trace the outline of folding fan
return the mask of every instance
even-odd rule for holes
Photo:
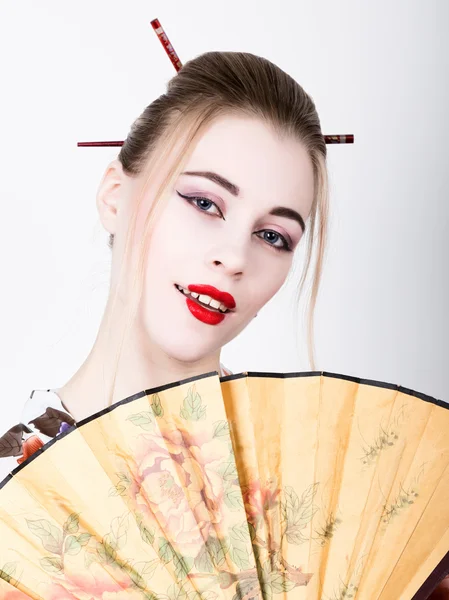
[[[323,372],[289,373],[242,373],[221,378],[214,372],[137,393],[80,422],[58,435],[15,469],[0,484],[0,597],[5,599],[204,600],[296,599],[313,600],[405,600],[424,598],[438,584],[434,571],[449,549],[449,409],[443,402],[396,385]]]

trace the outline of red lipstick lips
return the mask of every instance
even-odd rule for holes
[[[230,312],[234,309],[236,304],[234,299],[230,293],[223,292],[212,286],[208,285],[189,285],[187,289],[177,284],[174,285],[182,295],[183,293],[186,303],[186,305],[192,315],[198,320],[209,325],[217,325],[222,322]],[[187,294],[189,293],[198,296],[206,295],[223,304],[227,308],[225,312],[201,303],[200,301]]]
[[[227,309],[231,310],[235,308],[236,304],[234,299],[232,295],[226,292],[223,292],[212,286],[208,285],[189,285],[187,289],[191,292],[207,295],[216,300],[224,304]]]

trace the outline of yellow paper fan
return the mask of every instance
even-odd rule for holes
[[[138,393],[82,421],[56,437],[18,467],[0,484],[0,598],[10,600],[25,598],[52,600],[141,600],[284,600],[398,600],[425,599],[445,573],[444,559],[449,547],[449,409],[443,402],[395,385],[322,372],[296,373],[242,373],[221,378],[214,372]]]

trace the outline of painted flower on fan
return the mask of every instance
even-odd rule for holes
[[[24,593],[17,589],[10,589],[12,590],[6,592],[6,594],[3,598],[3,600],[29,600],[30,596],[29,595]]]
[[[138,436],[133,454],[137,470],[134,474],[135,483],[130,484],[129,492],[136,505],[135,508],[143,514],[146,527],[157,529],[161,527],[160,533],[183,555],[193,557],[197,556],[209,534],[211,527],[218,534],[226,535],[227,527],[223,520],[224,480],[218,471],[220,466],[229,460],[229,446],[213,436],[213,428],[196,423],[189,423],[189,431],[183,430],[181,425],[164,424],[152,433],[146,433]]]
[[[257,529],[260,520],[265,518],[265,513],[276,506],[279,501],[280,490],[277,486],[275,481],[270,481],[267,485],[263,486],[259,480],[254,480],[246,486],[243,492],[243,498],[248,521]]]
[[[81,597],[92,598],[96,600],[142,600],[142,593],[137,589],[127,573],[120,569],[96,563],[92,563],[88,569],[72,564],[68,561],[65,566],[63,573],[53,575],[53,582],[40,588],[41,596],[47,600],[74,600]],[[13,590],[5,595],[4,600],[20,600],[30,597],[17,590]],[[108,568],[111,570],[109,574]]]
[[[142,594],[135,587],[127,572],[114,566],[103,565],[93,562],[88,569],[77,567],[69,563],[65,566],[60,585],[57,583],[52,584],[45,595],[46,600],[65,600],[71,598],[78,598],[80,593],[89,594],[94,598],[100,600],[135,600],[141,600]]]

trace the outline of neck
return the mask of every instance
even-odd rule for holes
[[[65,407],[77,422],[101,410],[106,407],[141,391],[170,383],[216,370],[220,375],[220,350],[195,361],[189,362],[181,361],[169,356],[147,339],[139,339],[138,333],[132,331],[127,340],[124,341],[121,355],[117,366],[116,377],[113,390],[113,377],[115,369],[116,355],[121,333],[107,323],[110,309],[109,300],[94,345],[84,362],[66,384],[55,390]]]

